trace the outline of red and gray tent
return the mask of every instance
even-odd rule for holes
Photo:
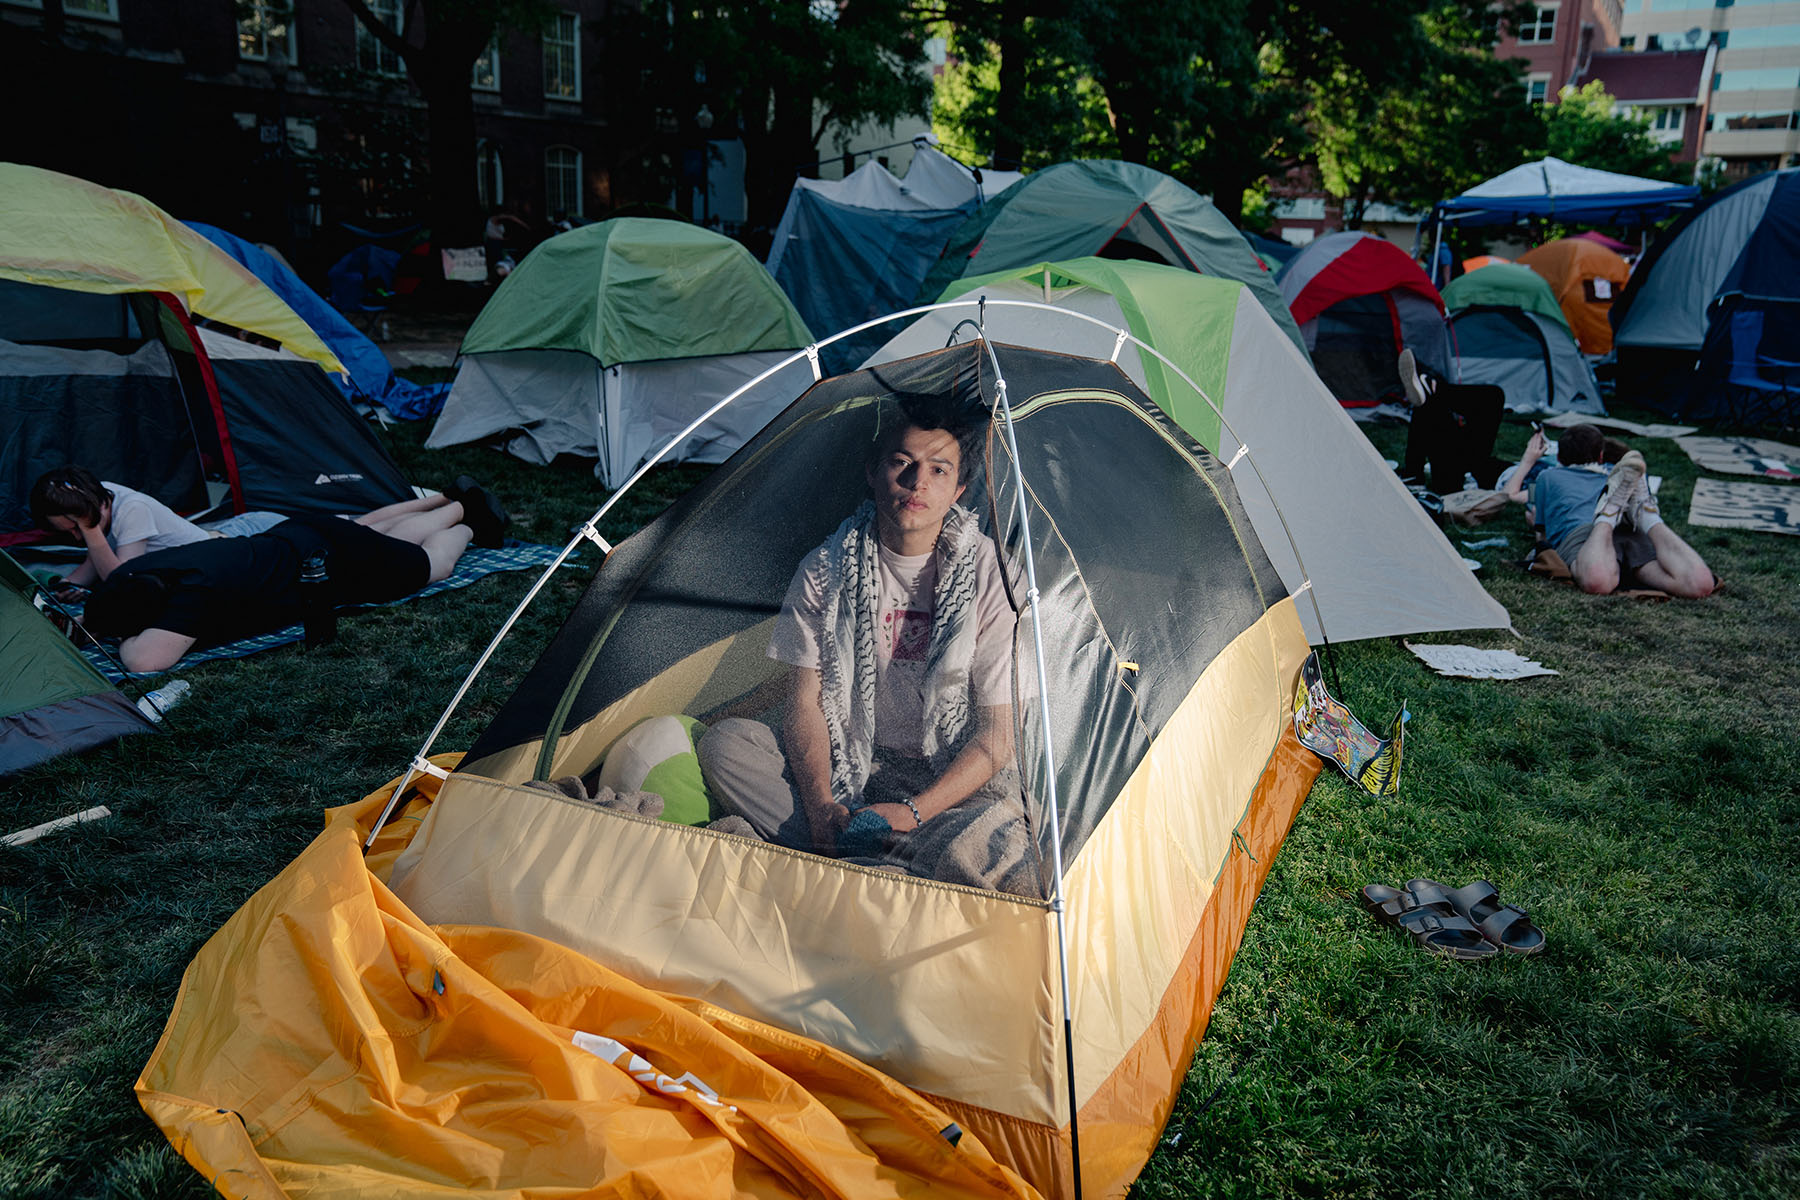
[[[1444,378],[1452,378],[1450,344],[1444,321],[1444,304],[1438,291],[1410,256],[1387,240],[1361,231],[1328,234],[1308,245],[1284,267],[1279,278],[1281,293],[1300,329],[1320,377],[1345,407],[1369,407],[1402,396],[1397,367],[1398,352],[1409,346],[1426,369]]]

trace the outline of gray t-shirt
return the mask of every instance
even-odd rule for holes
[[[1573,467],[1555,467],[1542,472],[1533,485],[1532,502],[1537,522],[1545,531],[1545,539],[1551,546],[1559,548],[1570,533],[1592,522],[1595,505],[1606,487],[1610,468],[1603,464],[1584,464]]]

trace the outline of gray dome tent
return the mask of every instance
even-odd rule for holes
[[[1300,332],[1273,277],[1237,229],[1203,196],[1169,176],[1143,165],[1109,160],[1078,160],[1032,172],[969,217],[953,235],[919,291],[919,304],[940,299],[955,280],[971,276],[1090,256],[1152,261],[1245,283],[1291,341],[1302,346]]]
[[[1575,412],[1603,414],[1605,410],[1592,368],[1580,351],[1550,285],[1530,267],[1498,262],[1460,276],[1443,290],[1461,383],[1499,385],[1506,393],[1506,408],[1518,412]]]

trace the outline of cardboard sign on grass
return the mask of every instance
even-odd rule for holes
[[[1690,525],[1751,530],[1787,534],[1800,534],[1800,488],[1774,484],[1728,481],[1703,478],[1696,481],[1688,518]]]
[[[1800,448],[1768,439],[1711,437],[1685,437],[1676,439],[1678,446],[1699,466],[1707,470],[1731,474],[1755,475],[1773,479],[1790,480],[1800,476]]]

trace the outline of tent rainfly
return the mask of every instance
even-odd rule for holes
[[[327,375],[343,367],[323,341],[285,302],[230,256],[144,199],[37,168],[0,164],[0,448],[0,541],[36,540],[26,503],[30,485],[42,472],[74,462],[188,513],[213,507],[222,490],[234,511],[360,512],[413,495],[391,457]],[[251,345],[199,325],[201,318],[260,335],[281,346],[279,355],[251,355]],[[216,363],[208,347],[234,364]]]
[[[1800,332],[1795,315],[1800,309],[1800,255],[1795,252],[1794,231],[1800,227],[1800,168],[1763,174],[1720,192],[1664,233],[1641,260],[1612,312],[1621,392],[1684,420],[1734,419],[1742,423],[1792,424],[1793,399],[1800,394]]]
[[[200,1169],[420,1195],[478,1184],[491,1195],[599,1187],[641,1167],[663,1195],[718,1196],[733,1178],[803,1179],[806,1192],[884,1196],[940,1194],[899,1167],[983,1171],[995,1191],[1005,1169],[1048,1196],[1122,1196],[1157,1142],[1268,868],[1320,766],[1295,738],[1293,709],[1306,642],[1294,605],[1249,523],[1228,468],[1163,413],[1115,364],[977,340],[818,382],[711,477],[606,556],[585,598],[467,755],[423,797],[395,790],[407,818],[376,829],[362,868],[336,824],[303,857],[304,878],[257,896],[197,961],[139,1090],[145,1106]],[[591,773],[644,717],[756,712],[787,670],[765,653],[793,569],[866,496],[865,458],[899,408],[939,405],[977,421],[979,467],[963,495],[1007,584],[1013,637],[1011,773],[979,844],[1027,866],[1013,891],[970,882],[989,852],[886,870],[585,803],[527,783]],[[804,1139],[771,1122],[746,1039],[808,1073],[777,1093],[788,1098],[846,1055],[891,1078],[854,1107],[882,1177],[844,1192],[818,1122]],[[681,1094],[690,1134],[642,1119],[613,1121],[589,1096],[636,1095],[634,1081]],[[739,1049],[704,1045],[691,1021],[653,1011],[652,996],[738,1034]],[[563,1049],[573,1041],[633,1070],[602,1080]],[[343,1060],[335,1033],[347,1020],[384,1053]],[[544,1129],[577,1129],[583,1155],[560,1154]],[[432,1105],[392,1103],[429,1085]],[[379,1113],[379,1122],[343,1122],[344,1111]]]
[[[1507,409],[1517,412],[1580,412],[1603,415],[1605,410],[1592,368],[1575,343],[1564,314],[1543,277],[1529,267],[1499,262],[1456,278],[1444,291],[1460,383],[1497,385],[1505,391]]]
[[[1152,261],[1245,283],[1295,345],[1302,343],[1271,273],[1236,228],[1205,198],[1171,177],[1143,165],[1110,160],[1078,160],[1034,171],[968,218],[952,236],[918,293],[918,303],[930,303],[945,295],[957,279],[1089,256]]]
[[[1621,255],[1589,239],[1565,238],[1548,242],[1519,256],[1516,262],[1541,275],[1550,286],[1584,355],[1603,356],[1612,349],[1612,329],[1609,319],[1611,305],[1624,288],[1631,270]]]
[[[464,337],[455,384],[425,445],[435,448],[492,438],[526,461],[545,465],[562,453],[596,458],[595,473],[608,488],[617,486],[671,435],[751,378],[814,340],[806,325],[763,266],[732,238],[679,221],[622,217],[568,231],[539,244],[502,283]],[[755,401],[734,405],[697,429],[666,461],[721,462],[801,391],[810,376],[798,370],[768,382]]]
[[[992,305],[986,315],[988,335],[998,342],[1110,358],[1188,433],[1233,468],[1240,496],[1261,541],[1291,594],[1306,594],[1297,609],[1312,643],[1467,628],[1506,628],[1509,615],[1472,576],[1453,548],[1244,285],[1147,262],[1088,258],[961,280],[947,298],[1038,303]],[[864,364],[869,367],[945,345],[966,310],[950,309],[923,314]],[[1170,362],[1127,343],[1114,356],[1115,329],[1125,327]],[[1255,458],[1237,452],[1248,444]]]
[[[1423,365],[1442,378],[1451,378],[1451,352],[1443,319],[1444,305],[1438,292],[1412,258],[1392,243],[1370,233],[1346,231],[1325,235],[1306,246],[1280,273],[1280,289],[1321,379],[1345,407],[1371,407],[1403,395],[1396,364],[1401,350],[1410,347]]]
[[[13,774],[63,754],[87,750],[132,734],[154,732],[157,727],[99,673],[35,606],[36,585],[26,571],[8,555],[0,551],[0,776]]]
[[[896,178],[879,161],[869,161],[841,180],[796,179],[772,243],[766,266],[810,328],[824,337],[909,305],[949,237],[971,212],[1021,178],[1019,173],[969,168],[927,145],[918,145],[904,180]],[[833,345],[836,356],[851,364],[893,331],[878,329]]]

